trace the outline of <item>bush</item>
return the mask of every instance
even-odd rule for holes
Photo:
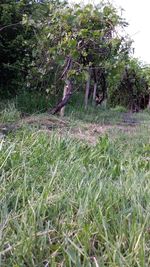
[[[16,96],[15,103],[16,107],[19,111],[31,114],[31,113],[35,113],[44,112],[46,111],[54,105],[55,98],[53,97],[55,96],[47,96],[44,94],[40,92],[34,92],[26,91],[22,91],[21,93]]]
[[[118,105],[113,108],[111,108],[112,111],[121,112],[127,112],[127,109],[125,107]]]

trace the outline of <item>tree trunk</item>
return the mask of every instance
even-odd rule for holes
[[[91,73],[91,69],[89,67],[88,76],[88,77],[86,85],[85,99],[85,109],[87,109],[88,103],[88,99],[90,88]]]
[[[67,78],[69,70],[71,70],[72,66],[72,59],[69,55],[66,59],[66,62],[64,70],[61,77],[62,80],[65,80],[66,85],[64,87],[63,97],[61,101],[51,110],[49,111],[51,114],[55,114],[59,112],[60,112],[61,117],[62,116],[64,116],[65,106],[68,102],[72,94],[72,84],[71,80],[70,80]]]
[[[68,92],[69,84],[69,80],[67,80],[66,82],[66,86],[65,84],[64,89],[62,101],[64,100]],[[64,117],[65,108],[65,104],[61,109],[60,112],[60,116],[63,117]]]
[[[150,108],[150,94],[149,96],[149,101],[147,107],[149,110]]]
[[[59,112],[60,112],[61,116],[62,115],[64,114],[64,110],[62,110],[68,102],[72,94],[72,84],[70,80],[67,80],[67,84],[64,89],[64,92],[65,94],[61,101],[56,105],[57,106],[53,108],[50,112],[53,116],[55,114]]]
[[[94,67],[93,69],[93,73],[94,85],[93,96],[92,103],[94,107],[96,105],[96,101],[97,87],[97,71]]]
[[[96,102],[96,97],[97,87],[97,83],[94,83],[93,97],[93,106],[95,106]]]

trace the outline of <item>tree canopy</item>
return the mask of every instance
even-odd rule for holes
[[[93,103],[101,104],[106,97],[110,106],[123,105],[129,108],[136,109],[145,107],[149,92],[149,67],[145,67],[137,60],[133,58],[132,51],[132,41],[128,35],[121,34],[122,31],[128,24],[124,18],[120,16],[118,10],[111,3],[102,1],[97,5],[92,5],[70,4],[65,1],[52,1],[44,0],[40,1],[18,0],[11,0],[9,1],[1,1],[0,10],[1,15],[0,20],[0,39],[1,59],[1,69],[0,73],[1,77],[0,85],[1,91],[1,96],[8,96],[17,94],[21,90],[29,90],[40,91],[44,94],[54,94],[60,98],[64,85],[68,101],[73,91],[77,90],[85,95],[85,108],[88,104],[89,98],[93,98]],[[68,92],[66,88],[70,88]],[[64,100],[64,104],[68,103]]]

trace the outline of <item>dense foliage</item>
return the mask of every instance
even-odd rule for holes
[[[22,25],[22,21],[24,13],[28,14],[32,14],[32,8],[31,1],[28,0],[24,1],[6,0],[2,0],[0,6],[0,49],[1,53],[0,70],[0,84],[1,96],[9,96],[18,92],[19,89],[23,86],[27,72],[27,59],[26,55],[31,55],[31,51],[29,47],[29,42],[33,36],[33,32],[30,27],[26,28]]]
[[[16,94],[21,90],[40,91],[42,94],[55,95],[56,99],[61,95],[64,85],[68,88],[68,97],[64,103],[65,105],[70,97],[73,91],[79,91],[85,95],[85,105],[87,108],[89,97],[93,98],[94,103],[100,104],[107,97],[109,105],[113,106],[118,105],[123,105],[133,109],[146,107],[149,98],[148,86],[149,88],[149,70],[146,72],[138,61],[131,58],[132,46],[132,42],[128,36],[119,34],[127,26],[127,22],[121,17],[116,9],[112,4],[101,1],[98,5],[71,5],[63,1],[46,1],[12,0],[10,1],[2,1],[0,7],[1,16],[0,21],[1,26],[0,30],[1,66],[1,79],[0,84],[1,96],[9,97]]]

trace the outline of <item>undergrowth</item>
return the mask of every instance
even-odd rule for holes
[[[58,102],[58,100],[56,101],[53,96],[45,96],[40,93],[37,94],[33,93],[25,92],[20,94],[14,99],[5,102],[0,102],[0,123],[13,122],[17,121],[22,115],[24,116],[35,115],[46,112],[56,105]],[[78,94],[74,94],[72,98],[68,104],[65,109],[65,118],[67,118],[71,121],[81,121],[89,123],[113,124],[121,121],[123,113],[127,111],[122,107],[110,109],[104,105],[100,106],[92,106],[90,103],[86,111],[83,103],[84,101],[83,96]]]

